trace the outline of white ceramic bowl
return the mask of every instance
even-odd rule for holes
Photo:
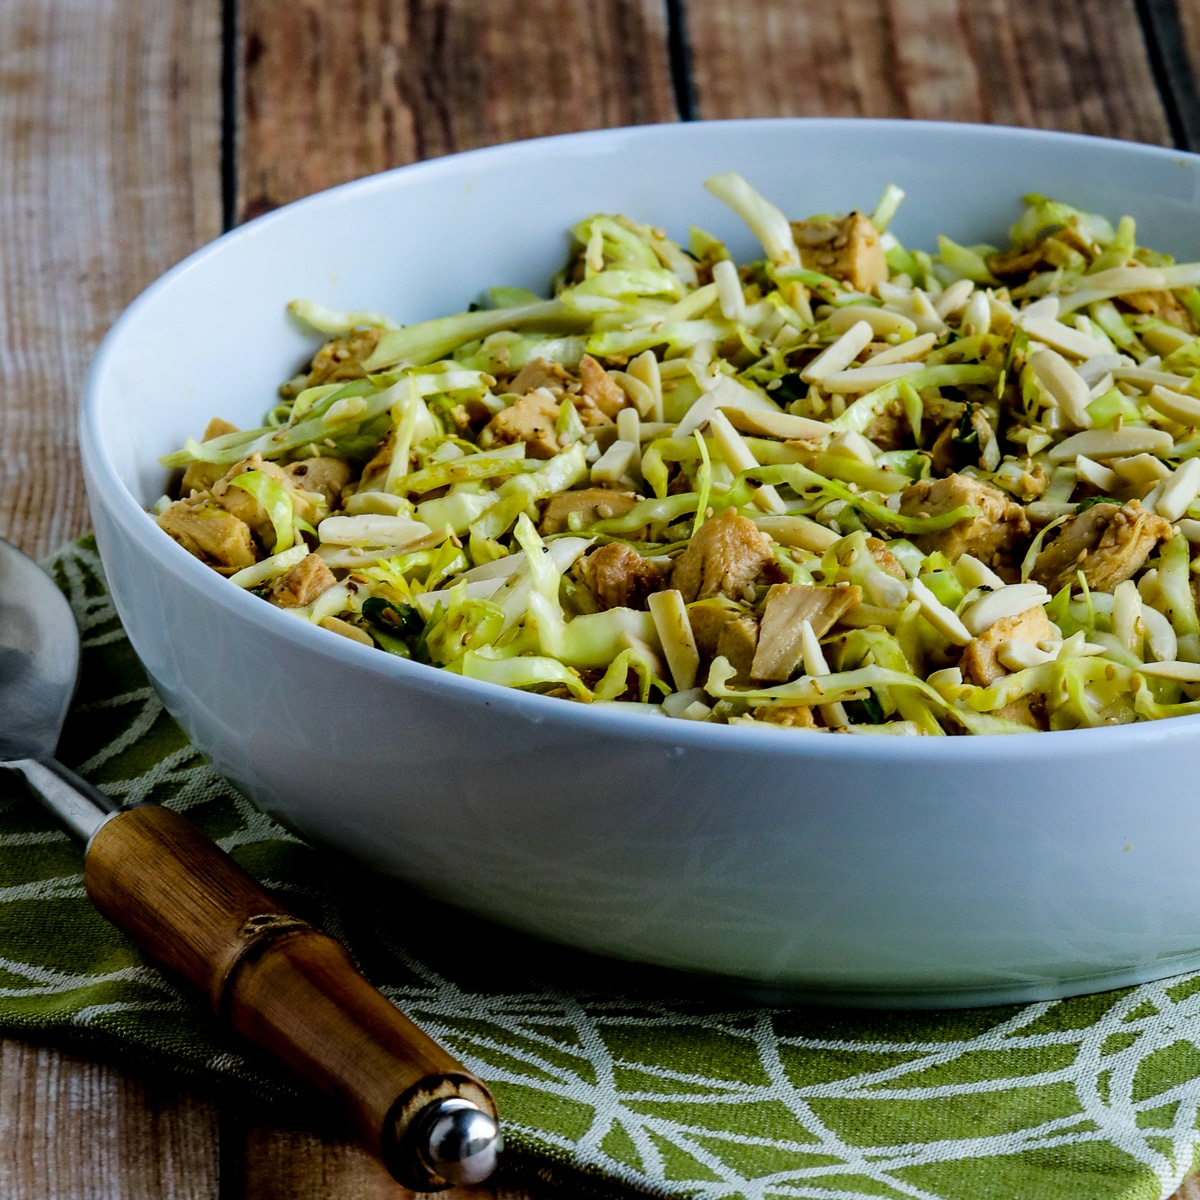
[[[293,619],[226,583],[164,535],[145,512],[165,486],[157,459],[216,416],[256,425],[278,385],[315,347],[285,319],[284,303],[302,295],[339,307],[380,309],[406,322],[459,310],[489,284],[544,287],[563,259],[570,225],[592,211],[620,211],[683,236],[694,222],[726,238],[739,258],[757,255],[747,232],[700,185],[709,173],[735,168],[792,215],[872,205],[888,181],[908,190],[894,229],[907,244],[930,247],[939,231],[965,242],[1002,241],[1026,191],[1039,191],[1109,215],[1134,214],[1143,243],[1200,259],[1200,157],[1140,145],[1002,128],[869,121],[779,120],[634,128],[527,142],[427,162],[333,189],[255,221],[191,256],[141,296],[108,334],[89,376],[82,414],[83,460],[101,554],[124,626],[166,705],[220,772],[288,826],[438,897],[534,934],[607,954],[788,987],[800,993],[874,1004],[959,1004],[1053,997],[1200,968],[1200,717],[1103,730],[1012,737],[854,738],[711,726],[589,707],[494,687],[373,651]]]

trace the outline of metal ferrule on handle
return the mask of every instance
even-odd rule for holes
[[[495,1165],[499,1139],[494,1101],[484,1085],[401,1013],[358,972],[340,943],[282,908],[246,873],[176,812],[151,805],[98,815],[85,862],[85,886],[96,907],[148,952],[206,993],[214,1010],[242,1034],[277,1057],[292,1073],[340,1103],[365,1146],[379,1155],[395,1178],[410,1188],[427,1191],[485,1179]],[[36,771],[38,790],[48,781]]]

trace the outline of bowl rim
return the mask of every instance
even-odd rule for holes
[[[163,291],[216,256],[261,235],[297,211],[339,205],[346,196],[411,185],[461,171],[465,165],[485,169],[492,159],[538,158],[583,148],[593,155],[617,151],[624,142],[702,137],[708,127],[807,130],[843,127],[905,135],[1107,147],[1137,158],[1151,157],[1200,166],[1200,153],[1085,134],[986,124],[879,118],[827,117],[767,117],[622,126],[502,143],[400,166],[313,193],[227,231],[182,259],[145,288],[111,325],[92,359],[83,388],[78,428],[88,494],[138,546],[179,582],[218,606],[228,616],[323,659],[422,690],[435,689],[472,706],[503,708],[536,724],[551,722],[577,733],[677,744],[682,748],[739,749],[799,759],[930,761],[945,765],[1000,763],[1015,757],[1035,761],[1060,758],[1069,747],[1081,756],[1200,734],[1200,714],[1117,726],[1054,731],[1013,744],[1007,735],[806,737],[796,729],[716,725],[653,715],[620,705],[570,702],[475,679],[382,652],[302,622],[234,587],[158,530],[122,480],[108,453],[100,413],[109,369],[126,331]]]

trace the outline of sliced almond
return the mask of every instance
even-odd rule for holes
[[[820,384],[828,375],[843,371],[866,347],[874,337],[873,329],[868,322],[860,320],[838,338],[800,372],[802,381]]]
[[[1157,384],[1151,387],[1146,399],[1153,409],[1169,419],[1187,427],[1200,426],[1200,399],[1167,388]]]
[[[916,333],[916,325],[906,317],[882,307],[863,305],[848,305],[837,309],[828,317],[828,325],[832,333],[841,335],[849,330],[860,321],[868,324],[876,337],[900,336],[911,339]]]
[[[908,341],[879,352],[870,358],[867,365],[884,365],[921,360],[936,345],[937,335],[933,333],[922,333]]]
[[[1174,444],[1170,434],[1165,431],[1142,426],[1124,426],[1120,428],[1091,429],[1073,435],[1048,450],[1048,458],[1055,464],[1071,461],[1081,454],[1093,459],[1106,460],[1145,452],[1160,455],[1169,453]]]
[[[1020,321],[1021,327],[1033,338],[1062,352],[1081,359],[1087,359],[1109,351],[1108,345],[1079,331],[1064,325],[1058,320],[1050,318],[1024,316]]]
[[[972,640],[972,635],[957,615],[937,598],[921,580],[917,579],[910,583],[911,596],[920,604],[921,612],[925,619],[954,644],[965,646]]]
[[[723,412],[731,424],[741,431],[755,435],[779,438],[785,440],[819,441],[829,437],[831,429],[823,422],[787,413],[722,407],[718,410]]]
[[[999,620],[1018,615],[1048,602],[1050,598],[1049,592],[1039,584],[1024,583],[1007,585],[983,596],[967,607],[961,615],[962,622],[971,635],[977,637],[983,633]]]
[[[1090,401],[1090,391],[1085,381],[1063,356],[1052,349],[1038,349],[1030,356],[1029,363],[1035,375],[1054,399],[1063,415],[1072,426],[1083,429],[1091,428],[1093,421],[1087,407]]]
[[[648,605],[676,690],[681,693],[693,687],[699,666],[700,659],[686,607],[681,594],[676,588],[652,593],[648,599]]]
[[[831,373],[823,377],[820,384],[824,390],[832,393],[849,394],[866,393],[921,369],[921,363],[909,362],[877,365],[873,361],[861,367]]]

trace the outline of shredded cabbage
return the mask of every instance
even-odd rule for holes
[[[161,461],[185,471],[177,494],[154,505],[155,519],[186,548],[256,595],[393,654],[489,683],[690,720],[906,736],[972,735],[1077,729],[1200,714],[1200,471],[1200,440],[1200,267],[1137,244],[1137,227],[1031,194],[1004,250],[939,236],[936,251],[904,246],[892,231],[904,191],[888,184],[870,216],[822,214],[797,223],[741,176],[724,171],[704,184],[760,241],[762,257],[736,264],[723,241],[694,227],[685,243],[621,214],[593,213],[573,226],[570,256],[546,300],[524,287],[490,287],[470,310],[403,327],[385,314],[293,300],[290,314],[325,339],[309,370],[284,384],[258,429],[215,428]],[[669,651],[690,664],[675,691],[649,598],[672,588]]]

